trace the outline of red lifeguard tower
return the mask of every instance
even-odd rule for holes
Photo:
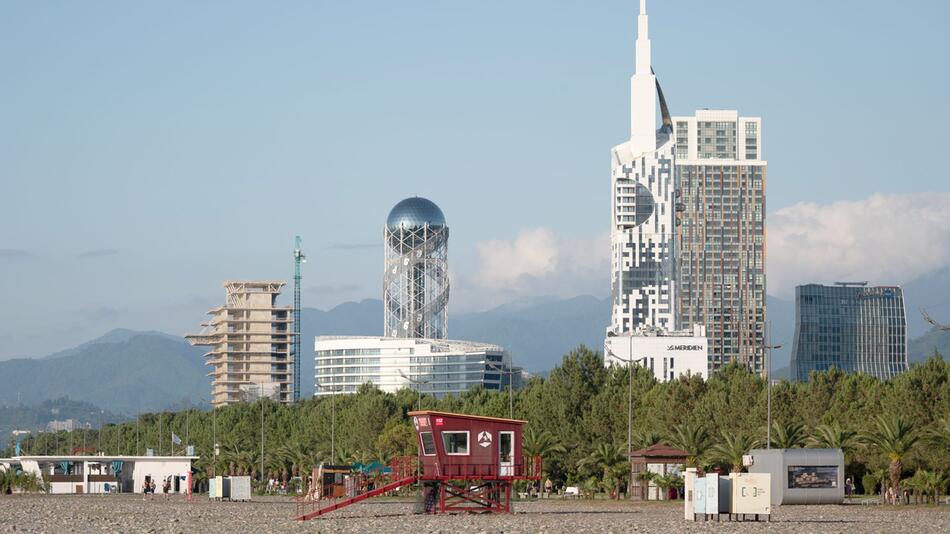
[[[527,421],[423,410],[409,413],[417,433],[419,452],[418,458],[397,458],[392,462],[388,482],[377,485],[374,489],[339,501],[323,503],[307,512],[307,502],[298,507],[298,520],[307,520],[369,498],[386,493],[416,482],[423,483],[423,500],[426,513],[478,512],[483,513],[510,512],[511,486],[515,480],[541,480],[542,462],[540,457],[526,458],[522,449],[522,430]]]

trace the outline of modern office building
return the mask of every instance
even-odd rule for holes
[[[384,335],[388,337],[441,339],[447,336],[447,309],[449,294],[449,283],[447,265],[447,247],[449,232],[443,212],[436,204],[422,197],[412,197],[400,201],[391,210],[384,230],[385,254],[383,298],[384,302]]]
[[[269,280],[265,281],[226,281],[223,285],[226,290],[226,304],[210,310],[211,319],[204,323],[202,333],[185,335],[191,345],[202,345],[212,347],[205,355],[212,370],[209,374],[212,378],[212,406],[217,407],[242,402],[252,402],[263,395],[280,402],[289,403],[293,401],[293,354],[292,306],[277,306],[277,298],[285,282]]]
[[[866,282],[855,283],[838,283],[832,286],[809,284],[796,287],[796,325],[791,358],[791,376],[792,380],[807,381],[812,370],[822,371],[834,367],[845,372],[862,372],[884,380],[908,370],[906,320],[902,288],[895,286],[867,286]]]
[[[503,348],[495,345],[453,340],[409,338],[339,336],[318,336],[315,341],[315,395],[320,396],[341,393],[355,393],[362,384],[370,383],[384,391],[393,392],[407,388],[440,397],[450,394],[458,394],[478,384],[490,390],[506,389],[511,363],[510,356]]]
[[[641,0],[638,23],[635,72],[631,79],[631,132],[629,140],[611,150],[611,267],[612,313],[604,344],[605,365],[648,362],[659,380],[666,380],[687,372],[707,376],[706,358],[696,359],[697,350],[706,348],[701,328],[680,329],[677,315],[675,227],[676,219],[675,147],[672,123],[665,100],[651,65],[651,43],[649,37],[645,0]],[[656,123],[658,101],[663,124],[658,129]]]
[[[765,212],[766,162],[763,158],[761,118],[739,116],[736,110],[698,110],[694,116],[673,117],[675,144],[675,169],[678,192],[678,222],[676,235],[677,311],[679,324],[705,324],[708,341],[710,369],[714,370],[730,362],[740,362],[759,374],[765,371],[766,278],[765,273]]]
[[[681,376],[699,376],[705,380],[708,376],[707,343],[703,325],[694,325],[693,329],[688,331],[669,331],[662,329],[641,329],[636,335],[630,336],[608,337],[605,341],[604,361],[606,366],[625,365],[631,361],[638,365],[650,369],[657,381],[664,382],[677,379]]]

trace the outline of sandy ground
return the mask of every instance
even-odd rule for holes
[[[168,532],[172,533],[211,532],[332,532],[348,533],[395,532],[432,533],[471,532],[475,533],[566,532],[572,533],[653,532],[885,532],[905,534],[923,532],[950,532],[950,507],[891,507],[854,505],[832,506],[792,506],[776,509],[770,523],[732,523],[728,522],[690,523],[683,520],[681,504],[551,500],[515,503],[515,513],[507,515],[413,515],[411,502],[370,500],[304,523],[293,521],[295,503],[287,498],[259,498],[249,503],[212,502],[196,496],[192,503],[178,496],[165,501],[158,495],[154,501],[145,501],[139,496],[35,496],[0,496],[0,532]]]

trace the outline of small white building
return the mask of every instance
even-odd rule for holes
[[[668,331],[643,327],[638,329],[631,335],[609,336],[605,338],[604,355],[605,366],[626,365],[631,361],[638,365],[649,368],[659,382],[664,382],[675,379],[682,375],[699,375],[705,380],[708,376],[707,340],[705,336],[705,326],[695,324],[692,330],[682,331]]]
[[[512,374],[510,355],[501,347],[496,345],[457,340],[344,336],[318,336],[315,340],[315,395],[320,396],[341,393],[355,393],[362,384],[371,383],[383,391],[392,392],[407,388],[440,397],[449,394],[458,394],[476,385],[492,390],[505,389]],[[514,377],[516,385],[521,377]],[[515,368],[514,375],[521,372]]]
[[[66,455],[62,456],[19,456],[0,459],[0,469],[16,469],[35,474],[49,483],[49,492],[55,494],[141,493],[147,476],[156,483],[156,491],[160,493],[164,480],[171,480],[171,493],[186,493],[188,489],[188,479],[195,456],[81,456]]]

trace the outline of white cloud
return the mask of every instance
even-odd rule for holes
[[[868,281],[872,283],[902,283],[946,265],[950,259],[950,193],[921,193],[917,194],[875,194],[865,200],[836,202],[829,204],[801,203],[778,210],[769,216],[767,222],[767,274],[768,293],[783,297],[792,297],[795,285],[814,282],[827,283],[838,281]]]
[[[476,243],[475,250],[477,258],[474,273],[452,273],[452,301],[465,310],[490,308],[523,297],[547,296],[568,297],[586,294],[605,295],[609,292],[609,241],[606,233],[599,236],[570,239],[562,238],[548,228],[521,229],[513,240],[493,240]]]

